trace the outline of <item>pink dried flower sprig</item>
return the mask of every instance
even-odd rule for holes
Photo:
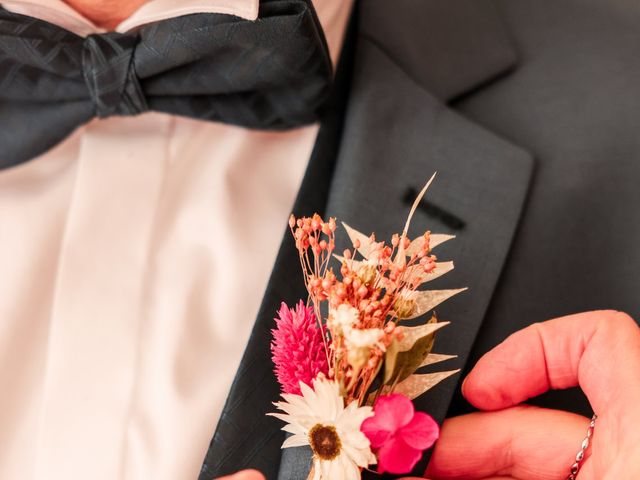
[[[297,219],[291,214],[289,224],[299,255],[301,265],[305,280],[305,284],[309,285],[311,277],[324,277],[328,267],[331,256],[335,248],[335,232],[337,227],[335,218],[331,218],[325,222],[317,213],[310,217],[304,217]]]
[[[436,257],[430,254],[430,232],[425,232],[422,238],[421,247],[405,257],[405,252],[411,243],[406,235],[393,234],[390,246],[382,242],[377,242],[374,233],[367,240],[368,261],[363,263],[355,260],[356,254],[363,246],[358,238],[353,243],[353,250],[345,250],[340,270],[341,280],[328,265],[335,246],[336,219],[331,218],[326,223],[317,213],[313,217],[304,217],[297,219],[292,215],[289,222],[298,250],[307,288],[311,299],[315,305],[328,299],[331,309],[347,303],[359,309],[363,314],[359,328],[381,328],[385,322],[398,320],[398,297],[415,290],[421,284],[425,274],[431,273],[436,267]]]
[[[382,329],[384,333],[377,346],[369,349],[366,365],[355,368],[349,362],[348,349],[340,332],[334,332],[325,321],[320,326],[322,333],[328,328],[330,335],[326,340],[325,348],[328,358],[329,378],[335,378],[343,385],[346,402],[357,401],[362,402],[379,369],[386,347],[402,335],[402,329],[397,327],[399,321],[408,316],[415,306],[409,295],[424,281],[424,275],[432,272],[436,266],[435,257],[430,252],[430,232],[425,232],[418,248],[413,248],[409,255],[405,254],[411,243],[405,233],[392,235],[390,244],[376,241],[375,235],[353,240],[353,250],[346,250],[340,266],[340,279],[329,265],[335,246],[336,222],[334,218],[324,221],[317,213],[310,217],[290,217],[289,224],[298,251],[306,285],[316,316],[320,318],[322,302],[326,302],[330,313],[343,305],[349,305],[358,311],[358,319],[350,328],[359,329]],[[362,256],[365,250],[366,254],[364,261],[354,259],[359,251]]]
[[[276,328],[272,330],[273,338],[271,345],[272,359],[275,365],[275,373],[283,392],[289,394],[300,394],[300,381],[310,386],[313,380],[321,373],[326,376],[328,372],[327,352],[322,338],[322,334],[316,316],[312,307],[307,307],[301,300],[294,309],[290,308],[283,302],[276,318]]]

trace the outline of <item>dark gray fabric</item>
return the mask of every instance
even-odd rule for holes
[[[57,144],[76,128],[95,116],[132,115],[151,110],[262,129],[286,129],[318,121],[319,112],[327,98],[332,80],[332,67],[323,33],[310,0],[263,0],[260,5],[259,20],[254,22],[230,15],[214,14],[197,14],[168,19],[141,27],[127,34],[107,33],[82,38],[55,25],[30,17],[0,10],[0,170],[31,159]]]
[[[517,56],[494,1],[460,0],[366,0],[366,8],[361,9],[361,35],[368,38],[390,57],[414,80],[439,99],[449,100],[485,83],[511,70],[517,63]]]
[[[456,104],[461,113],[534,152],[537,165],[529,200],[503,276],[470,358],[469,367],[482,355],[513,332],[534,322],[586,310],[613,308],[625,311],[640,321],[640,248],[640,3],[620,0],[506,0],[500,2],[504,19],[522,59],[518,68],[510,75]],[[574,411],[590,416],[591,408],[577,388],[547,395],[531,403]],[[458,395],[450,414],[469,411],[465,401]]]

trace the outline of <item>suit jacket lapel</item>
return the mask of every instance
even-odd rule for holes
[[[440,172],[428,195],[428,201],[451,213],[464,222],[465,228],[457,231],[440,217],[418,210],[411,225],[414,236],[426,230],[457,235],[457,239],[438,248],[435,253],[442,259],[455,259],[457,270],[431,284],[429,288],[451,288],[467,286],[470,290],[438,308],[440,318],[452,321],[452,325],[438,334],[436,351],[459,355],[449,368],[462,368],[479,329],[511,242],[527,190],[532,164],[531,158],[527,153],[458,115],[413,81],[372,43],[363,40],[359,53],[364,61],[356,75],[354,93],[347,116],[343,142],[327,213],[344,219],[363,232],[375,231],[382,238],[389,238],[392,233],[401,231],[409,206],[405,201],[407,188],[419,189],[434,171]],[[417,400],[416,407],[428,412],[441,422],[444,418],[457,382],[450,379]],[[425,465],[421,464],[414,474],[423,474]]]
[[[452,325],[439,333],[434,351],[459,355],[446,368],[462,368],[480,327],[509,248],[525,198],[533,166],[532,158],[527,152],[455,113],[443,101],[462,95],[512,68],[516,58],[492,3],[469,1],[444,2],[423,0],[370,0],[362,3],[355,69],[338,159],[330,192],[327,213],[347,222],[364,233],[375,231],[379,238],[389,238],[392,233],[401,231],[410,206],[406,192],[420,189],[434,171],[440,172],[428,195],[430,209],[420,209],[414,217],[410,234],[417,235],[428,229],[438,233],[453,233],[458,237],[435,251],[440,259],[455,259],[457,267],[452,273],[430,284],[429,288],[452,288],[466,286],[471,290],[437,308],[440,319],[452,320]],[[416,407],[431,414],[440,422],[444,420],[457,380],[447,380],[417,400]],[[284,450],[278,479],[283,480],[304,480],[310,464],[309,450],[304,447]],[[412,473],[419,476],[425,471],[426,456]]]
[[[359,36],[373,43],[413,80],[441,100],[448,101],[469,93],[511,71],[517,65],[518,57],[494,0],[479,2],[472,0],[393,0],[367,0],[360,10],[360,23]]]

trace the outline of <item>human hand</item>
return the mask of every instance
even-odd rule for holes
[[[578,480],[615,480],[623,478],[640,478],[640,329],[633,319],[622,313],[610,311],[596,311],[569,316],[534,325],[516,333],[481,359],[463,383],[463,393],[467,400],[483,412],[452,418],[445,422],[426,475],[433,479],[540,480],[565,480],[587,430],[589,419],[566,412],[524,406],[520,403],[551,389],[563,389],[579,385],[585,393],[598,417],[592,443],[578,476]]]
[[[235,474],[228,476],[218,478],[217,480],[265,480],[265,477],[259,472],[255,470],[244,470]]]

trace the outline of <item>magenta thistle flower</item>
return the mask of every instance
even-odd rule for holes
[[[294,309],[289,308],[283,301],[276,320],[277,327],[272,330],[273,338],[271,345],[272,359],[275,365],[274,371],[284,394],[301,394],[299,382],[302,382],[310,386],[319,373],[328,374],[327,358],[321,332],[312,307],[307,307],[301,300]]]

